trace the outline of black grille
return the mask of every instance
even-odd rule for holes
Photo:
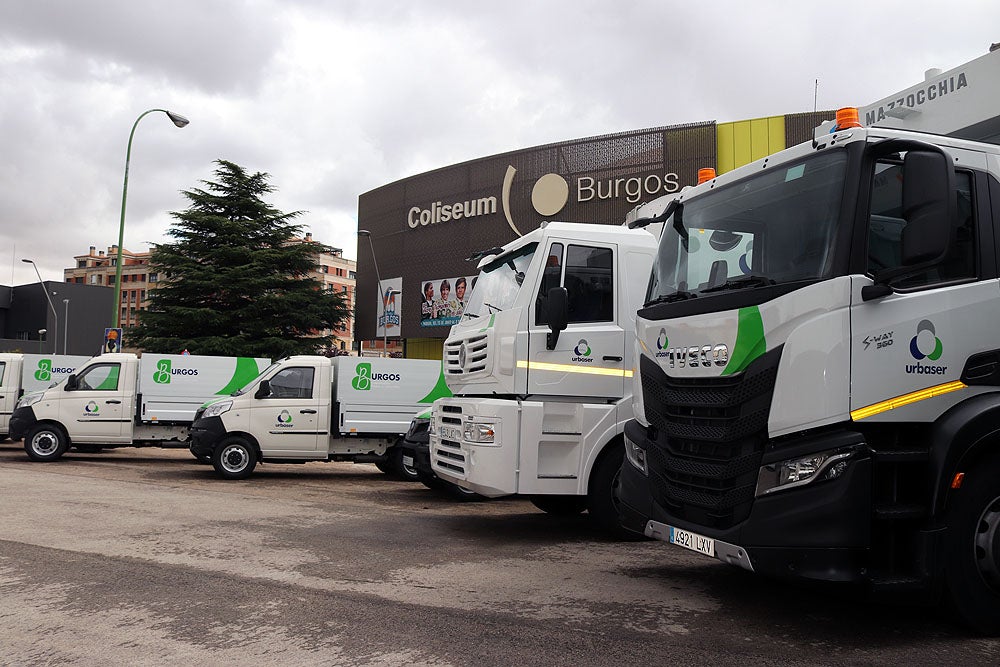
[[[644,356],[640,360],[645,414],[652,427],[649,465],[654,499],[673,516],[711,527],[725,529],[747,518],[753,501],[757,475],[767,438],[767,423],[781,351],[780,347],[759,357],[742,372],[732,376],[709,378],[681,378],[668,376],[654,361]]]

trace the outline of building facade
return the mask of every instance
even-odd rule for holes
[[[813,128],[834,116],[832,110],[724,123],[708,122],[640,130],[562,142],[487,157],[423,173],[375,189],[359,196],[358,228],[370,231],[371,249],[363,240],[358,246],[358,291],[358,337],[380,343],[381,321],[390,326],[388,335],[402,340],[406,357],[441,358],[441,343],[461,314],[464,293],[477,273],[475,261],[465,261],[478,252],[507,243],[550,220],[620,225],[633,207],[697,183],[698,169],[711,166],[721,173],[812,138]],[[385,293],[393,294],[393,303],[381,304]],[[377,287],[376,264],[381,268],[382,285]]]
[[[105,328],[111,326],[113,311],[114,291],[106,287],[45,281],[12,287],[0,286],[0,351],[4,352],[85,355],[99,354],[104,338]]]

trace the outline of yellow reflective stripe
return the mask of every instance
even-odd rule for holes
[[[630,378],[633,377],[633,371],[610,368],[582,366],[544,362],[535,362],[523,360],[518,360],[516,364],[518,368],[559,372],[576,373],[609,376]]]
[[[858,409],[851,412],[851,419],[857,421],[893,409],[955,391],[966,388],[966,384],[960,381],[954,381],[906,394]]]

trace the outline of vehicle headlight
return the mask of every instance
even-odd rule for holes
[[[625,454],[628,461],[636,468],[644,474],[648,476],[648,472],[645,449],[641,447],[636,443],[632,441],[627,436],[624,438],[625,448]]]
[[[217,417],[227,412],[232,408],[233,402],[229,400],[212,404],[205,408],[204,412],[202,415],[203,418]]]
[[[845,472],[856,451],[840,449],[791,459],[762,466],[759,470],[756,492],[757,497],[778,491],[803,486],[817,481],[837,479]]]
[[[478,443],[493,443],[495,439],[495,429],[493,423],[483,423],[465,422],[463,434],[465,440]]]
[[[44,395],[41,391],[37,393],[33,393],[27,394],[21,397],[16,404],[15,409],[30,406],[40,401]]]

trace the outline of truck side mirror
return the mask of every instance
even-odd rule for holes
[[[70,374],[67,378],[66,383],[64,389],[66,391],[73,391],[77,390],[79,386],[77,376],[76,374]]]
[[[939,152],[919,151],[909,151],[904,158],[902,200],[902,214],[907,223],[901,234],[901,257],[903,265],[907,267],[927,263],[936,263],[943,259],[949,249],[955,213],[955,193],[953,171],[947,156]]]
[[[568,290],[564,287],[554,287],[548,291],[546,312],[548,324],[550,331],[546,336],[546,346],[549,351],[555,349],[561,331],[566,329],[568,321]]]
[[[258,388],[254,395],[254,399],[259,399],[264,398],[270,396],[270,388],[269,381],[266,379],[260,381]]]

